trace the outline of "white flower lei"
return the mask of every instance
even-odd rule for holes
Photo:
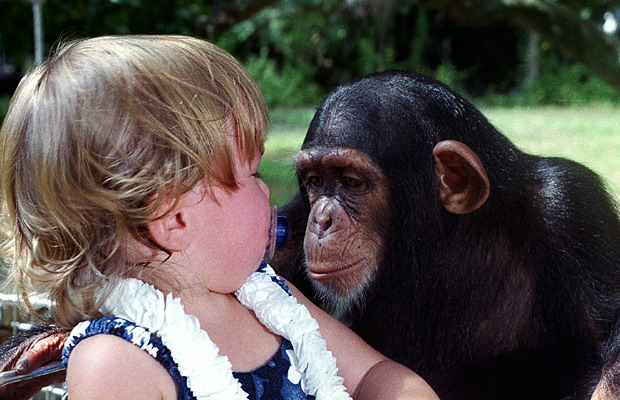
[[[161,291],[137,279],[124,279],[113,291],[101,309],[103,314],[125,319],[156,333],[169,350],[181,374],[186,377],[188,386],[197,399],[247,399],[248,395],[243,391],[239,382],[232,374],[232,366],[226,356],[219,355],[219,349],[200,326],[198,319],[185,313],[182,303],[169,294],[165,297]],[[267,266],[263,272],[254,272],[235,294],[243,305],[254,311],[260,321],[273,332],[289,340],[293,346],[293,354],[288,353],[292,364],[302,375],[301,383],[304,392],[319,399],[351,399],[343,384],[343,379],[337,375],[336,359],[326,349],[325,342],[318,331],[318,325],[305,306],[298,303],[293,296],[288,295],[271,277],[277,277],[271,267]],[[85,328],[84,322],[75,327],[71,336],[78,335]]]

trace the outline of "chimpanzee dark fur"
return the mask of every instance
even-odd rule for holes
[[[353,330],[383,354],[412,368],[428,381],[442,399],[545,399],[588,398],[593,387],[590,383],[592,367],[604,364],[603,343],[608,342],[620,307],[620,222],[615,204],[600,178],[586,167],[566,159],[539,157],[522,152],[496,130],[473,105],[445,86],[425,76],[404,72],[383,72],[336,88],[319,106],[302,147],[307,150],[324,147],[354,149],[370,157],[383,170],[389,190],[389,215],[384,222],[385,245],[376,277],[362,304],[345,314]],[[458,216],[445,210],[438,196],[438,178],[433,159],[433,146],[446,139],[465,143],[478,157],[490,181],[489,199],[477,210]],[[280,262],[278,270],[313,297],[304,265],[298,257],[291,262]],[[304,182],[300,183],[301,196],[288,205],[289,213],[310,212]],[[297,223],[297,234],[304,227]]]

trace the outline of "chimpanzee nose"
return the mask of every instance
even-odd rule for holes
[[[313,208],[311,223],[311,228],[314,233],[321,238],[331,233],[332,230],[335,229],[333,216],[334,210],[334,199],[319,199]]]

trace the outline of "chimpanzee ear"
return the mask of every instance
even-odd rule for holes
[[[490,194],[490,186],[488,177],[477,155],[466,145],[457,141],[447,140],[438,143],[433,150],[436,172],[439,179],[439,196],[446,210],[454,214],[465,214],[475,211],[484,204]]]

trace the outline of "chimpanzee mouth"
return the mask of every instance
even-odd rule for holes
[[[354,263],[341,265],[342,264],[331,264],[327,265],[323,264],[320,264],[319,268],[312,268],[308,267],[309,276],[316,281],[321,281],[339,277],[345,275],[353,273],[357,271],[362,268],[366,260],[365,258],[364,258]]]

